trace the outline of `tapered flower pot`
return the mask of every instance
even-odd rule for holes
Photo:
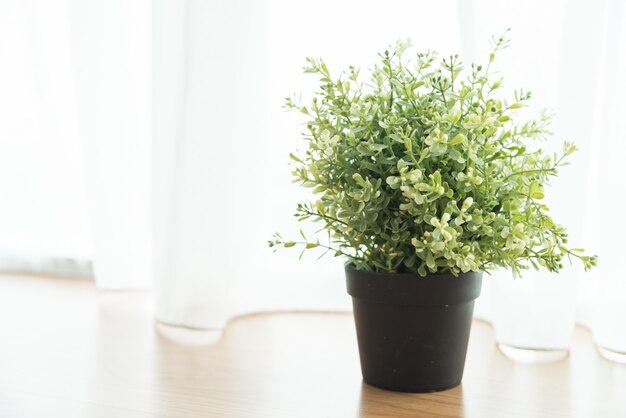
[[[450,274],[437,274],[424,277],[414,274],[375,273],[357,270],[347,264],[346,269],[347,290],[352,297],[363,379],[368,384],[385,389],[404,392],[433,392],[448,389],[459,385],[462,379],[475,299],[480,295],[482,272],[472,272],[461,274],[457,277]]]

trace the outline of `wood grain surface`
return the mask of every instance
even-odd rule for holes
[[[0,418],[77,417],[182,417],[465,417],[626,417],[626,366],[606,361],[598,355],[587,330],[577,329],[571,355],[565,360],[547,365],[516,364],[503,356],[495,347],[491,327],[483,322],[474,322],[463,383],[455,389],[433,394],[403,394],[384,391],[362,384],[352,317],[348,314],[284,313],[251,315],[231,320],[218,344],[201,345],[206,336],[199,332],[170,330],[156,326],[152,318],[151,295],[146,292],[96,292],[92,283],[80,280],[8,276],[0,276]]]

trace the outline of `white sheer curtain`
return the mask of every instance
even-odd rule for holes
[[[258,309],[350,309],[344,290],[341,261],[331,259],[316,260],[310,255],[298,262],[296,253],[285,251],[269,255],[262,242],[275,230],[296,234],[299,226],[290,220],[294,203],[307,196],[291,184],[285,155],[297,145],[300,128],[298,116],[284,113],[280,106],[283,97],[294,92],[309,91],[314,81],[300,73],[304,55],[324,56],[331,69],[341,69],[354,62],[366,68],[376,59],[375,52],[399,38],[411,38],[419,49],[433,48],[446,53],[460,50],[467,61],[484,59],[488,54],[490,36],[511,28],[512,48],[503,53],[497,69],[506,75],[507,86],[511,89],[521,87],[533,89],[536,105],[556,111],[554,127],[556,141],[546,144],[547,149],[561,147],[561,138],[575,141],[582,150],[574,157],[572,169],[565,169],[550,191],[550,199],[555,217],[570,228],[571,242],[584,244],[592,250],[599,251],[585,232],[585,219],[594,219],[587,204],[587,187],[595,185],[589,170],[592,143],[599,139],[600,106],[604,97],[602,81],[606,66],[608,2],[563,1],[548,3],[535,1],[506,4],[495,1],[459,2],[389,2],[383,11],[368,3],[344,3],[319,2],[307,5],[268,0],[262,7],[255,3],[254,25],[244,18],[232,22],[229,17],[252,4],[246,1],[236,2],[227,7],[200,10],[194,1],[176,7],[192,14],[185,20],[188,33],[199,33],[193,25],[230,26],[221,33],[225,40],[231,39],[232,31],[244,38],[254,33],[254,42],[224,50],[224,44],[213,44],[205,33],[204,43],[186,47],[207,55],[220,50],[219,63],[236,67],[241,56],[262,50],[265,57],[244,76],[223,74],[224,68],[208,59],[192,70],[187,68],[187,74],[235,85],[254,76],[260,84],[244,96],[258,104],[257,93],[265,94],[266,109],[233,110],[244,124],[252,124],[268,131],[261,148],[254,151],[247,147],[258,146],[257,140],[246,140],[236,133],[230,118],[219,117],[220,112],[206,110],[204,120],[219,119],[208,129],[197,123],[209,142],[206,147],[220,147],[223,153],[231,149],[221,138],[228,138],[239,145],[235,166],[222,160],[220,168],[227,172],[231,185],[222,191],[220,201],[234,201],[246,209],[219,215],[217,210],[205,210],[218,216],[224,225],[239,225],[239,230],[228,235],[238,234],[243,240],[233,247],[227,243],[220,251],[235,250],[239,262],[230,268],[231,302],[225,310],[231,315]],[[569,268],[557,279],[529,273],[529,280],[551,280],[553,295],[572,300],[572,310],[578,280],[581,284],[581,302],[578,307],[580,321],[589,324],[595,287],[589,283],[591,277]],[[477,316],[491,319],[490,282],[486,279],[484,296],[477,306]],[[335,16],[349,16],[338,24],[327,24],[327,11],[332,9]],[[207,284],[213,268],[207,258],[207,273],[194,279]],[[203,188],[206,180],[199,175],[188,179]],[[267,125],[262,127],[258,119],[260,111],[267,117]],[[440,20],[428,17],[443,16],[448,23],[442,31]],[[235,91],[219,97],[229,103]],[[240,175],[242,169],[246,172],[235,185],[233,176]],[[155,83],[155,92],[168,85]],[[191,243],[186,249],[203,252]],[[187,292],[195,292],[195,285],[188,287]]]
[[[569,228],[572,243],[600,254],[600,269],[584,276],[576,268],[563,272],[563,295],[580,282],[579,321],[590,325],[597,310],[596,293],[602,286],[617,286],[599,279],[620,276],[618,247],[624,231],[619,221],[620,187],[624,179],[619,162],[625,137],[618,122],[626,110],[624,8],[620,0],[586,1],[398,1],[328,1],[307,2],[238,0],[230,2],[143,0],[137,2],[60,0],[49,2],[27,0],[23,14],[39,22],[26,28],[40,43],[24,45],[36,59],[32,69],[47,90],[67,99],[42,101],[44,108],[62,114],[68,134],[55,137],[73,138],[72,161],[83,161],[83,176],[77,167],[68,178],[86,180],[91,232],[81,222],[78,235],[92,239],[84,254],[93,254],[96,280],[102,289],[147,287],[155,280],[158,318],[165,322],[203,328],[219,328],[230,316],[257,310],[304,309],[347,310],[351,308],[344,287],[341,260],[307,255],[299,262],[297,252],[281,251],[273,255],[264,242],[276,231],[296,235],[299,227],[292,216],[294,205],[307,195],[291,183],[287,154],[299,144],[300,118],[281,109],[284,96],[310,91],[315,80],[300,73],[305,56],[323,56],[333,72],[353,63],[367,69],[376,59],[376,53],[399,38],[411,38],[418,49],[438,49],[444,54],[461,51],[466,61],[485,59],[490,36],[511,28],[512,48],[502,53],[497,68],[506,76],[506,87],[533,89],[535,105],[555,110],[555,141],[545,147],[559,147],[562,139],[573,140],[582,148],[548,193],[555,217]],[[489,278],[477,308],[477,315],[490,319]],[[43,28],[56,28],[55,43],[43,35]],[[49,79],[49,68],[57,68],[59,79]],[[7,151],[6,133],[0,145]],[[8,212],[0,218],[1,229]]]

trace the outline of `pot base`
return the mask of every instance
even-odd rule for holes
[[[363,378],[363,382],[370,386],[374,387],[378,389],[386,390],[390,391],[408,393],[431,393],[444,391],[452,389],[460,385],[461,381],[455,383],[451,385],[436,388],[422,387],[415,387],[413,388],[404,386],[400,387],[391,386],[384,384],[378,384],[373,382],[369,382],[364,379]]]

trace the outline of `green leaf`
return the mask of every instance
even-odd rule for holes
[[[452,145],[457,145],[465,142],[466,141],[466,137],[464,134],[460,133],[459,133],[447,144]]]
[[[358,173],[354,173],[352,177],[356,182],[357,184],[361,186],[365,186],[367,183],[363,177]]]
[[[532,182],[529,188],[529,194],[532,198],[540,200],[544,198],[545,196],[542,188],[538,181],[533,181],[535,182]]]
[[[324,216],[326,212],[326,208],[325,208],[323,203],[322,200],[317,200],[315,204],[316,208],[320,215]]]
[[[448,152],[449,158],[460,163],[464,163],[466,161],[464,157],[462,156],[460,152],[455,149],[450,149]]]

